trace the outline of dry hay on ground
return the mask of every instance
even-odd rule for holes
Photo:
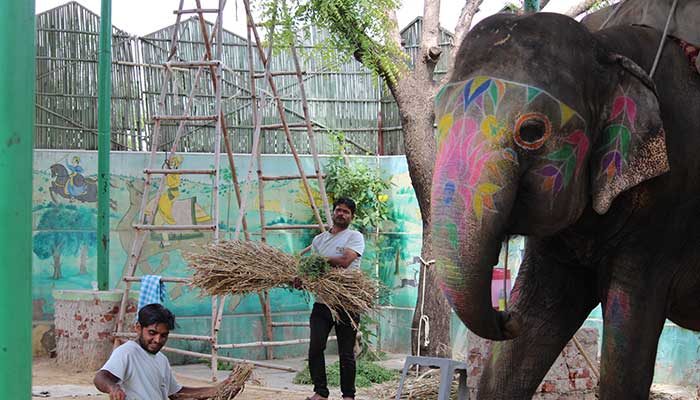
[[[439,390],[440,380],[439,370],[431,369],[420,375],[409,374],[405,380],[402,392],[401,399],[410,400],[433,400],[437,398]],[[396,380],[372,387],[372,392],[377,400],[392,400],[396,399],[399,384]],[[453,380],[450,392],[450,400],[457,399],[457,381]]]
[[[210,399],[213,400],[230,400],[234,398],[243,390],[245,383],[251,376],[254,367],[250,364],[236,364],[228,378],[219,385],[216,395]]]

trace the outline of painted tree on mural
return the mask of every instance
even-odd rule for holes
[[[401,115],[406,156],[410,175],[422,216],[423,234],[421,256],[423,260],[432,260],[432,245],[430,203],[430,189],[436,150],[433,138],[434,114],[430,105],[442,82],[435,82],[433,73],[443,51],[438,44],[440,28],[438,18],[440,11],[440,0],[424,0],[420,53],[411,68],[402,50],[396,12],[401,0],[310,0],[288,4],[274,0],[267,0],[262,3],[263,14],[269,23],[275,19],[278,33],[275,42],[289,44],[292,39],[299,42],[299,35],[309,31],[311,27],[323,28],[330,32],[325,48],[330,49],[329,58],[336,58],[337,63],[338,52],[347,57],[353,57],[381,77],[396,101]],[[425,299],[419,290],[412,326],[412,350],[415,355],[418,341],[417,337],[421,308],[430,321],[430,342],[421,346],[420,354],[434,356],[451,356],[450,341],[450,307],[438,287],[433,269],[421,266],[421,276],[425,276]],[[454,31],[452,59],[483,0],[466,0]],[[587,0],[584,8],[588,10],[593,4]],[[523,6],[523,1],[516,1],[518,9]],[[540,1],[541,7],[549,1]]]
[[[53,279],[57,280],[63,278],[61,259],[62,255],[77,255],[80,251],[79,264],[79,274],[87,274],[87,257],[96,251],[96,217],[94,209],[72,205],[55,205],[51,204],[41,215],[37,227],[38,232],[33,238],[33,251],[37,257],[43,260],[51,258],[53,269]]]

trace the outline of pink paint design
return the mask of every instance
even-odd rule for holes
[[[479,136],[477,123],[472,119],[460,119],[454,123],[447,136],[440,144],[435,169],[435,181],[443,183],[441,190],[433,193],[435,200],[441,199],[446,206],[452,202],[453,193],[460,194],[465,207],[471,207],[478,219],[482,218],[484,209],[495,210],[492,196],[501,188],[491,183],[480,183],[486,164],[501,153],[489,150],[487,141],[474,141]]]
[[[518,164],[520,155],[513,149],[518,123],[524,116],[532,115],[549,122],[548,116],[526,109],[533,104],[534,99],[544,96],[560,105],[557,109],[568,111],[552,117],[561,122],[557,129],[570,129],[558,132],[558,147],[542,158],[546,160],[545,165],[536,170],[543,178],[543,187],[555,195],[568,187],[576,176],[580,174],[589,150],[589,140],[585,133],[585,122],[575,111],[544,91],[521,84],[482,76],[478,76],[465,82],[450,84],[441,93],[435,112],[441,122],[434,180],[435,184],[433,195],[436,204],[446,207],[454,207],[453,200],[461,198],[465,212],[472,211],[479,221],[486,211],[498,212],[493,198],[502,188],[499,183],[504,178],[503,171]],[[511,120],[514,116],[498,112],[497,108],[506,96],[519,96],[523,95],[523,113],[515,120]],[[634,103],[623,99],[616,103],[615,110],[620,115],[633,115],[637,112]],[[542,147],[549,140],[552,129],[548,124],[548,134],[540,141],[519,146],[526,151],[534,151]],[[449,114],[454,119],[454,123],[443,123],[441,117]],[[572,131],[568,136],[561,136]]]
[[[624,112],[628,122],[630,126],[633,126],[636,119],[637,108],[636,104],[633,99],[627,96],[623,95],[624,96],[619,96],[614,100],[610,118],[609,119],[610,122],[614,121],[620,114]]]
[[[611,124],[605,127],[603,134],[603,143],[597,151],[604,153],[601,159],[599,174],[605,176],[609,183],[615,177],[621,175],[622,169],[626,163],[629,153],[629,144],[631,139],[633,128],[637,113],[637,106],[634,100],[623,93],[614,99],[609,120]]]
[[[605,307],[605,318],[613,322],[617,322],[628,319],[630,315],[630,308],[629,295],[620,289],[611,289],[608,295]]]
[[[581,169],[584,160],[589,148],[589,139],[583,131],[579,129],[575,131],[563,140],[567,143],[573,145],[576,150],[575,156],[576,164],[575,175],[578,175]]]

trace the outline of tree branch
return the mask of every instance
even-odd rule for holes
[[[479,8],[483,1],[484,0],[466,0],[454,30],[454,35],[453,46],[451,50],[450,57],[451,62],[450,71],[454,70],[454,61],[458,50],[463,40],[470,28],[474,15],[478,12]]]
[[[424,6],[422,27],[421,40],[421,48],[425,61],[434,66],[438,61],[442,52],[441,48],[439,46],[440,27],[439,24],[440,0],[424,0]]]
[[[585,0],[569,8],[564,14],[573,18],[589,10],[598,0]]]

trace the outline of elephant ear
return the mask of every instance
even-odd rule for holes
[[[613,200],[622,192],[642,182],[667,172],[669,168],[665,139],[659,104],[652,81],[641,68],[625,57],[617,55],[615,58],[622,67],[623,73],[617,87],[605,108],[603,126],[595,145],[595,151],[591,159],[591,170],[593,209],[601,215],[607,212]]]

